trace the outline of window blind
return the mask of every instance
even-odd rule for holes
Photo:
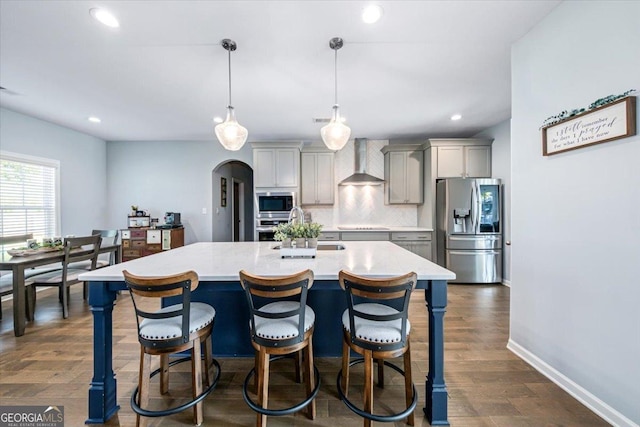
[[[30,234],[39,239],[46,236],[55,236],[58,229],[58,209],[57,204],[58,174],[59,166],[57,161],[1,153],[0,158],[0,229],[2,237],[9,237]],[[11,246],[23,246],[23,243]]]

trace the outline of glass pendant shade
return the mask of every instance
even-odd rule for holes
[[[233,106],[227,106],[227,116],[225,121],[215,126],[215,134],[222,146],[229,151],[236,151],[242,148],[246,141],[248,136],[248,132],[246,128],[240,125],[236,120]]]
[[[338,105],[334,105],[332,118],[329,123],[321,128],[321,136],[323,141],[328,148],[335,151],[340,150],[345,146],[349,139],[352,130],[342,122],[340,117]]]

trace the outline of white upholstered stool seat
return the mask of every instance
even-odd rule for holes
[[[150,340],[164,340],[178,337],[182,335],[182,317],[169,317],[171,318],[157,319],[144,318],[140,323],[139,334],[144,338]],[[191,303],[189,327],[189,335],[206,327],[214,321],[216,313],[215,309],[210,304],[196,302]],[[155,313],[167,313],[173,311],[182,311],[182,304],[168,306],[156,311]]]
[[[400,342],[402,338],[402,320],[400,319],[385,321],[370,320],[359,317],[355,316],[355,335],[360,339],[371,342],[382,343],[389,343]],[[401,313],[392,307],[381,304],[373,303],[363,303],[354,305],[354,311],[375,315],[388,315]],[[343,312],[342,319],[343,328],[348,332],[350,332],[349,310],[347,309]],[[410,334],[410,323],[407,319],[406,333]]]
[[[287,317],[280,319],[269,319],[261,317],[257,314],[255,318],[255,334],[263,338],[277,340],[293,338],[299,336],[299,315]],[[267,304],[257,311],[259,312],[272,313],[283,313],[298,309],[301,303],[294,301],[280,301]],[[306,332],[315,324],[315,314],[312,308],[307,305],[305,311],[304,332]]]

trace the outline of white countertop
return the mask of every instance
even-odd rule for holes
[[[370,277],[386,277],[400,275],[413,271],[417,273],[419,280],[451,280],[456,278],[454,273],[441,267],[390,242],[383,241],[331,242],[331,244],[339,243],[345,246],[345,250],[318,250],[315,258],[280,258],[279,251],[271,248],[279,242],[201,242],[163,252],[81,274],[79,278],[86,281],[123,281],[122,271],[126,269],[133,274],[150,276],[175,274],[189,270],[197,271],[201,281],[238,281],[238,271],[242,269],[253,274],[268,276],[275,276],[292,274],[308,268],[313,270],[317,280],[337,280],[339,270],[344,269],[359,275]]]

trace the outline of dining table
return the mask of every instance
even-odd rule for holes
[[[61,269],[64,258],[64,250],[60,249],[47,250],[43,248],[42,250],[35,250],[20,256],[12,256],[7,251],[3,251],[0,255],[0,270],[8,271],[12,271],[13,305],[14,333],[16,337],[24,335],[26,326],[25,293],[25,271],[32,268],[60,264]],[[99,249],[99,254],[108,253],[115,253],[115,263],[121,262],[122,256],[121,244],[103,244]]]
[[[216,309],[214,333],[214,355],[218,357],[254,357],[248,326],[249,313],[244,292],[239,280],[239,270],[262,276],[283,276],[311,268],[314,274],[313,286],[309,291],[307,302],[316,314],[313,342],[315,357],[340,357],[342,346],[342,314],[346,307],[346,299],[338,281],[339,270],[345,270],[369,278],[398,276],[413,271],[418,278],[415,292],[424,292],[424,300],[428,314],[428,365],[423,368],[427,373],[424,385],[424,414],[431,425],[449,425],[447,414],[448,395],[444,377],[444,318],[447,302],[447,281],[455,279],[455,273],[388,241],[348,241],[324,246],[320,242],[316,252],[310,256],[296,256],[276,248],[276,242],[199,242],[81,274],[80,279],[89,282],[89,302],[93,316],[94,367],[92,380],[88,392],[88,413],[87,424],[104,424],[118,412],[117,376],[113,366],[114,327],[113,323],[114,307],[119,291],[127,289],[124,279],[123,270],[139,276],[162,276],[193,270],[199,275],[199,285],[192,295],[192,300],[208,303]],[[176,303],[169,299],[165,305]]]

